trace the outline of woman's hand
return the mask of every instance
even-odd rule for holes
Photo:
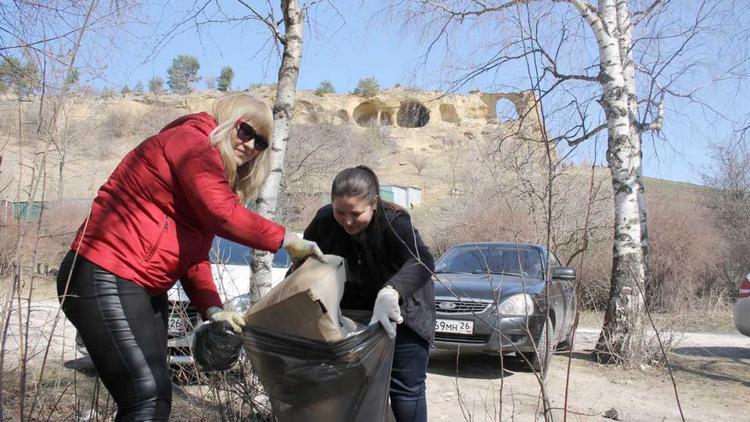
[[[292,233],[286,233],[282,247],[286,249],[293,261],[302,260],[310,256],[314,256],[322,261],[324,258],[322,251],[315,242],[303,239]]]
[[[232,311],[227,311],[215,306],[211,306],[206,312],[206,316],[213,321],[222,321],[226,323],[238,334],[242,332],[242,329],[245,325],[245,321],[241,313]]]
[[[391,286],[386,286],[379,291],[374,304],[373,313],[370,324],[378,322],[382,325],[389,337],[393,340],[396,336],[396,325],[403,322],[399,305],[399,293]]]

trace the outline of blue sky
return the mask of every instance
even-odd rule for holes
[[[310,17],[312,26],[306,30],[304,52],[298,87],[302,89],[314,89],[323,80],[330,80],[339,92],[351,91],[360,78],[375,77],[382,87],[391,87],[396,83],[427,89],[442,90],[457,73],[452,67],[461,67],[461,63],[446,62],[443,45],[437,47],[427,63],[420,60],[426,49],[426,38],[421,38],[418,26],[405,27],[398,16],[390,16],[375,9],[372,2],[335,2],[335,7],[319,7]],[[198,31],[192,26],[187,26],[154,52],[153,45],[171,24],[185,17],[185,9],[179,1],[169,5],[146,5],[148,22],[127,28],[133,36],[118,42],[104,65],[104,71],[90,82],[97,86],[121,87],[141,81],[145,84],[155,75],[167,80],[166,71],[175,56],[185,54],[196,56],[201,64],[199,75],[216,77],[223,66],[230,66],[235,70],[234,89],[243,89],[254,83],[275,83],[278,59],[268,39],[268,30],[259,23],[207,25]],[[644,138],[644,172],[646,176],[696,183],[700,183],[699,173],[709,166],[708,143],[726,139],[732,135],[731,127],[696,105],[682,102],[667,104],[667,114],[662,139]],[[708,93],[708,98],[734,113],[747,108],[747,101],[735,84],[719,85]],[[517,83],[519,75],[506,74],[491,74],[468,84],[463,90],[478,88],[484,91],[500,90]],[[576,158],[592,160],[593,156],[593,142],[581,149]],[[598,140],[597,162],[603,163],[606,140]],[[235,13],[241,9],[230,2],[226,12]],[[467,44],[476,43],[469,38]],[[204,88],[199,81],[197,88]]]

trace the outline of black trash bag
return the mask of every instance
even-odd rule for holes
[[[195,361],[200,369],[204,371],[226,370],[230,368],[239,358],[242,346],[242,338],[233,331],[226,323],[219,321],[213,321],[200,325],[194,332],[192,350]]]
[[[242,335],[246,352],[261,383],[269,396],[275,416],[279,422],[386,422],[395,421],[389,403],[390,376],[395,342],[390,339],[379,324],[373,324],[352,333],[345,339],[334,343],[319,342],[275,333],[252,327],[246,327]]]

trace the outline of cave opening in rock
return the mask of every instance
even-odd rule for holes
[[[382,111],[380,115],[380,122],[382,125],[391,126],[393,125],[393,116],[391,112]]]
[[[398,126],[408,128],[417,128],[425,126],[430,121],[430,115],[429,111],[421,102],[414,100],[410,100],[408,101],[402,102],[397,114],[397,120]]]
[[[366,127],[373,122],[377,122],[379,113],[377,105],[371,101],[367,101],[359,105],[353,110],[352,117],[353,119],[359,126]]]

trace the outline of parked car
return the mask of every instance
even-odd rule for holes
[[[573,282],[576,277],[575,268],[563,267],[553,253],[540,245],[489,242],[457,244],[451,247],[436,261],[434,282],[436,303],[435,347],[439,349],[487,352],[525,356],[534,370],[545,370],[548,356],[547,350],[570,345],[576,327],[577,301]],[[545,345],[549,337],[549,349]]]
[[[225,308],[242,312],[248,309],[251,302],[249,292],[251,272],[250,265],[252,250],[246,246],[216,236],[209,254],[213,277]],[[196,309],[191,304],[179,281],[168,291],[169,305],[168,334],[169,364],[177,365],[192,364],[193,360],[190,348],[192,339],[191,333],[202,321]],[[281,249],[273,256],[272,265],[272,287],[283,280],[291,264],[291,260],[285,249]],[[77,334],[76,341],[79,352],[86,354],[86,348]]]
[[[734,307],[734,319],[736,328],[744,335],[750,336],[750,274],[748,274],[741,279],[738,288],[738,297]]]

